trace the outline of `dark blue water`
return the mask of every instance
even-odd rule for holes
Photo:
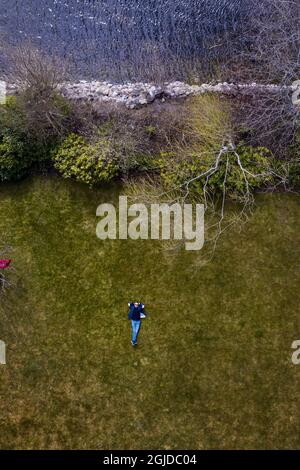
[[[117,80],[160,79],[184,79],[195,70],[200,68],[204,70],[214,61],[226,59],[227,55],[232,54],[231,46],[234,38],[240,37],[251,9],[252,0],[25,0],[0,0],[0,24],[2,35],[12,45],[29,39],[48,52],[57,54],[67,59],[75,74],[81,77]]]

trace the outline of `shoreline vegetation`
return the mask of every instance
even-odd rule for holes
[[[204,188],[212,194],[223,193],[225,176],[230,185],[226,197],[238,200],[253,190],[298,190],[300,166],[299,156],[298,109],[292,102],[292,93],[297,91],[297,83],[288,86],[257,84],[242,84],[190,85],[178,82],[166,84],[164,88],[145,84],[119,85],[82,81],[77,84],[61,85],[52,64],[41,58],[39,51],[34,51],[34,62],[24,64],[23,79],[17,86],[9,87],[9,94],[0,106],[0,178],[2,182],[18,180],[35,171],[54,169],[66,178],[72,178],[92,186],[115,179],[126,180],[140,176],[166,192],[187,191],[190,198],[205,199]],[[259,115],[262,111],[259,107],[264,101],[268,101],[269,115],[265,116],[269,130],[263,128]],[[273,112],[280,104],[286,106],[287,119],[293,117],[293,123],[282,122],[282,108],[279,121],[277,114]]]
[[[31,174],[55,170],[61,177],[96,187],[116,181],[121,181],[129,197],[134,201],[148,204],[157,202],[204,203],[207,233],[213,252],[221,234],[234,224],[240,225],[247,220],[254,202],[255,192],[298,192],[300,185],[300,137],[297,118],[298,108],[292,103],[292,93],[297,91],[296,86],[258,85],[240,87],[223,84],[216,85],[209,89],[181,84],[169,86],[169,100],[157,88],[153,87],[152,104],[148,106],[140,104],[146,89],[134,94],[135,106],[120,106],[120,95],[115,95],[116,101],[94,99],[91,93],[84,99],[63,92],[57,66],[41,57],[39,50],[28,57],[22,56],[24,68],[19,68],[19,85],[0,106],[0,179],[2,183],[19,180]],[[238,207],[234,214],[226,207],[231,200]],[[127,97],[131,95],[127,84]]]

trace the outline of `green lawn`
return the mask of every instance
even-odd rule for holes
[[[298,196],[286,195],[258,196],[253,216],[240,232],[236,230],[226,233],[219,243],[214,259],[202,268],[197,261],[201,253],[181,251],[170,254],[159,250],[159,243],[150,241],[99,241],[95,234],[97,220],[95,214],[98,203],[114,201],[119,188],[94,190],[53,177],[36,177],[15,185],[2,185],[0,189],[0,237],[13,245],[14,286],[0,302],[0,338],[7,343],[7,365],[0,366],[0,390],[1,448],[82,448],[115,449],[158,448],[162,449],[191,448],[300,448],[300,366],[291,365],[291,342],[300,338],[300,206]],[[144,301],[150,314],[143,322],[139,346],[134,350],[130,343],[130,325],[127,319],[127,301],[135,298]]]

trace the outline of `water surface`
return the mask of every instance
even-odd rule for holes
[[[128,80],[156,80],[188,79],[199,61],[203,70],[207,63],[221,58],[225,60],[230,44],[230,39],[237,38],[238,32],[245,31],[248,15],[253,13],[252,0],[62,0],[0,0],[0,30],[11,45],[30,41],[51,54],[56,54],[67,60],[75,75],[85,78],[93,78],[123,81]],[[2,57],[2,67],[5,68],[5,61]]]

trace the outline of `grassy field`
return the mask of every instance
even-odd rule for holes
[[[298,197],[290,195],[259,195],[253,216],[241,232],[229,231],[220,241],[214,259],[204,267],[198,267],[199,253],[182,251],[171,255],[160,251],[156,241],[99,241],[95,234],[96,222],[95,212],[98,204],[113,201],[117,196],[118,188],[97,191],[55,178],[34,177],[16,185],[5,185],[0,188],[0,238],[13,245],[14,287],[0,301],[0,338],[7,343],[7,365],[0,366],[0,448],[82,448],[115,449],[158,448],[162,449],[191,448],[300,448],[300,367],[291,364],[291,342],[300,338],[299,308],[300,300],[300,207]],[[143,321],[139,346],[134,350],[130,343],[130,325],[127,319],[127,300],[139,298],[146,303],[149,317]]]

